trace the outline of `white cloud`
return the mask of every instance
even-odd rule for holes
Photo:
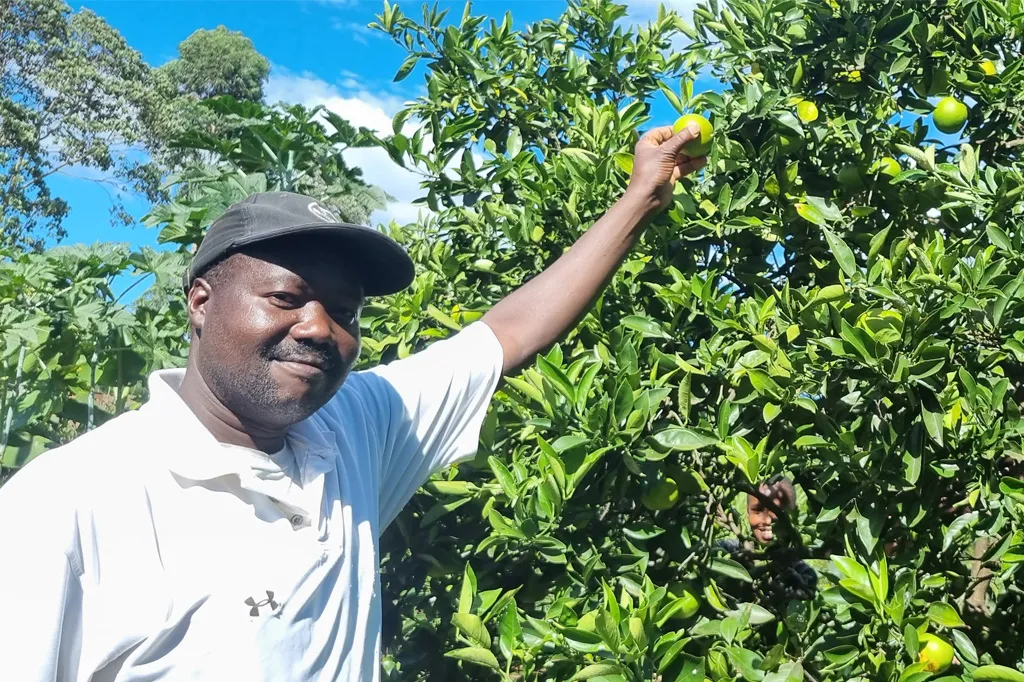
[[[309,107],[321,105],[344,118],[356,127],[366,127],[379,134],[388,135],[393,134],[393,116],[405,106],[407,99],[393,93],[371,90],[352,73],[345,73],[339,85],[331,84],[312,74],[296,74],[274,66],[265,90],[268,102],[282,101],[302,104]],[[361,169],[366,182],[381,188],[397,199],[386,208],[371,215],[371,223],[395,221],[401,224],[407,224],[432,213],[428,206],[411,203],[426,194],[419,185],[422,176],[394,163],[385,151],[378,147],[348,149],[344,153],[345,161]],[[411,136],[420,125],[415,121],[405,121],[402,130],[403,134]],[[425,153],[431,149],[432,141],[429,135],[424,135],[422,148]],[[461,154],[457,154],[445,170],[457,168],[461,160]],[[475,151],[473,155],[478,169],[485,159]]]
[[[372,92],[350,74],[346,74],[340,87],[311,74],[295,74],[274,66],[266,87],[267,101],[272,102],[283,101],[311,106],[322,105],[347,120],[356,127],[366,127],[380,134],[392,134],[393,115],[404,106],[405,99],[394,94],[385,92]],[[364,181],[383,189],[396,198],[386,209],[373,213],[370,222],[388,222],[393,219],[402,224],[416,221],[420,212],[429,213],[429,208],[411,203],[424,194],[419,187],[419,175],[396,165],[384,150],[377,148],[358,148],[345,151],[344,157],[347,162],[362,169]],[[414,124],[406,123],[404,132],[409,132]]]
[[[347,33],[350,38],[361,44],[365,45],[369,44],[370,39],[376,39],[386,36],[381,31],[372,29],[365,23],[346,21],[335,17],[332,21],[332,27],[336,30]]]
[[[645,25],[656,18],[659,5],[664,5],[667,10],[675,11],[687,21],[692,23],[693,11],[699,4],[699,0],[627,0],[627,23],[635,25]],[[680,50],[686,47],[691,42],[689,38],[682,34],[678,34],[671,40],[671,49]]]

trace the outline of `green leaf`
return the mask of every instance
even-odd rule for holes
[[[408,76],[418,63],[420,56],[416,54],[413,54],[406,58],[398,69],[393,82],[399,82],[403,80]]]
[[[753,581],[747,570],[740,564],[732,559],[722,558],[713,558],[710,564],[710,569],[713,571],[734,579],[749,583]]]
[[[916,20],[916,15],[912,12],[908,12],[904,14],[894,18],[883,24],[875,27],[875,39],[877,44],[884,45],[888,44],[904,35],[913,25]]]
[[[814,196],[806,196],[806,202],[817,210],[826,221],[831,222],[836,222],[842,220],[842,215],[839,209],[832,203],[820,197]]]
[[[762,419],[767,423],[772,422],[782,412],[782,408],[780,406],[773,403],[766,403],[762,410]]]
[[[572,383],[561,369],[553,364],[545,356],[537,356],[537,362],[539,370],[546,379],[550,380],[555,389],[573,405],[576,400],[575,390]]]
[[[477,589],[477,582],[475,574],[470,564],[466,563],[464,570],[463,580],[461,586],[458,613],[463,614],[470,614],[472,606]]]
[[[513,476],[509,470],[502,462],[492,455],[488,457],[488,463],[498,482],[501,486],[505,495],[511,500],[518,498],[518,486]]]
[[[828,229],[823,227],[822,229],[833,255],[843,271],[846,275],[851,277],[858,272],[858,269],[855,257],[852,251],[845,242]]]
[[[490,648],[491,642],[491,638],[489,633],[481,618],[475,614],[467,613],[457,613],[452,616],[452,623],[467,636],[474,644],[484,648]]]
[[[506,606],[499,625],[499,644],[503,655],[507,660],[511,661],[513,657],[513,653],[522,637],[522,629],[520,623],[516,605],[514,600]]]
[[[877,365],[877,359],[874,352],[875,344],[866,331],[858,327],[850,326],[845,320],[841,320],[841,333],[840,334],[844,341],[857,352],[866,363],[870,365]]]
[[[618,663],[603,662],[589,665],[575,674],[570,678],[570,682],[576,680],[588,680],[597,677],[609,675],[625,675],[625,670]]]
[[[518,127],[513,127],[509,133],[506,143],[506,149],[510,158],[518,156],[522,149],[522,136]]]
[[[924,391],[921,396],[921,402],[922,418],[928,434],[939,446],[943,446],[944,426],[944,418],[945,414],[934,394],[929,391]]]
[[[965,627],[966,625],[952,605],[942,602],[935,602],[930,605],[927,614],[929,620],[938,625],[951,628],[956,628]]]
[[[654,435],[653,439],[661,446],[678,451],[689,451],[712,446],[718,443],[717,439],[686,428],[678,427],[671,427]]]
[[[1012,243],[1007,233],[1000,227],[993,223],[986,224],[986,233],[991,243],[1001,249],[1011,253],[1014,251]]]
[[[1024,682],[1024,673],[1015,670],[1001,665],[984,665],[975,669],[973,673],[973,679],[977,682]]]
[[[750,369],[747,373],[752,385],[757,392],[763,395],[767,395],[778,400],[783,397],[784,391],[774,379],[766,372],[756,369]]]
[[[444,653],[444,656],[455,659],[496,670],[500,670],[500,665],[497,659],[490,650],[480,647],[466,647]]]
[[[684,424],[688,422],[692,402],[691,381],[692,373],[685,373],[678,387],[677,400],[677,405],[680,415]]]
[[[820,226],[826,225],[826,221],[824,217],[818,209],[806,203],[798,203],[794,206],[798,214],[807,221]]]
[[[575,628],[567,628],[562,631],[562,634],[568,644],[572,649],[585,653],[594,653],[599,650],[603,640],[599,634],[592,632]]]
[[[956,649],[961,658],[972,665],[977,665],[979,661],[977,651],[973,643],[966,633],[960,630],[953,630],[951,634]]]
[[[645,337],[654,338],[671,339],[672,337],[664,331],[659,323],[649,318],[633,315],[629,315],[622,319],[621,324],[627,328],[641,332]]]

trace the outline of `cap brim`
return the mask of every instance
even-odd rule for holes
[[[303,235],[320,236],[327,242],[337,244],[341,250],[339,254],[345,259],[347,267],[353,268],[360,280],[365,296],[384,296],[396,293],[408,287],[414,279],[415,271],[413,261],[402,247],[390,237],[370,227],[343,223],[328,223],[319,222],[292,226],[268,233],[264,233],[234,240],[221,255],[237,252],[246,246],[292,236]],[[190,278],[197,272],[209,264],[195,261],[189,269]]]

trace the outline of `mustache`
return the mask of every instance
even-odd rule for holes
[[[314,343],[289,341],[266,349],[263,354],[265,359],[286,362],[294,362],[313,365],[326,369],[332,368],[341,364],[340,352],[334,347]]]

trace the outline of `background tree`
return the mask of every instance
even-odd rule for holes
[[[197,30],[179,45],[179,57],[159,68],[177,88],[179,93],[192,95],[200,99],[229,95],[238,100],[263,101],[263,88],[270,70],[269,61],[255,49],[250,39],[239,32],[230,31],[222,25],[213,30]]]
[[[117,32],[89,10],[73,13],[62,0],[18,0],[0,5],[0,209],[2,216],[0,243],[38,248],[47,237],[63,238],[62,222],[69,209],[65,202],[51,193],[46,180],[52,175],[79,166],[106,173],[143,189],[151,189],[151,175],[143,170],[139,158],[125,150],[147,145],[152,139],[152,131],[160,126],[164,102],[155,88],[148,66]]]
[[[718,130],[708,169],[681,189],[578,329],[499,391],[475,462],[432,482],[390,529],[383,543],[389,630],[386,671],[394,679],[924,680],[955,658],[944,679],[995,679],[991,665],[1021,666],[1023,607],[1015,582],[1022,541],[1020,439],[1022,166],[1020,162],[1022,17],[1020,2],[704,2],[689,21],[666,11],[645,27],[624,27],[624,7],[600,0],[580,0],[560,18],[515,31],[512,22],[465,14],[455,23],[428,6],[418,22],[387,2],[375,25],[410,52],[397,78],[424,64],[426,94],[396,116],[395,131],[414,121],[418,131],[382,140],[396,161],[424,172],[424,199],[435,219],[400,231],[423,266],[414,290],[367,315],[371,351],[386,361],[476,319],[492,302],[558,255],[623,192],[633,147],[656,99],[708,115]],[[776,538],[764,552],[741,554],[747,494],[779,473],[796,481],[796,510],[777,509]],[[929,116],[940,94],[970,102],[967,123],[937,137]],[[994,572],[980,608],[967,601],[980,583],[975,561]],[[697,70],[722,80],[722,92],[693,93]]]
[[[153,202],[166,198],[161,185],[166,174],[197,158],[169,148],[166,143],[194,127],[213,125],[210,110],[196,107],[201,98],[225,92],[259,100],[269,65],[245,37],[222,28],[195,34],[181,44],[181,57],[155,72],[115,29],[87,9],[74,13],[63,0],[16,0],[0,5],[0,245],[39,249],[49,239],[64,239],[63,221],[70,210],[65,201],[52,193],[47,179],[58,173],[97,174],[96,181],[141,194]],[[116,221],[129,225],[133,220],[112,191],[112,211]]]

